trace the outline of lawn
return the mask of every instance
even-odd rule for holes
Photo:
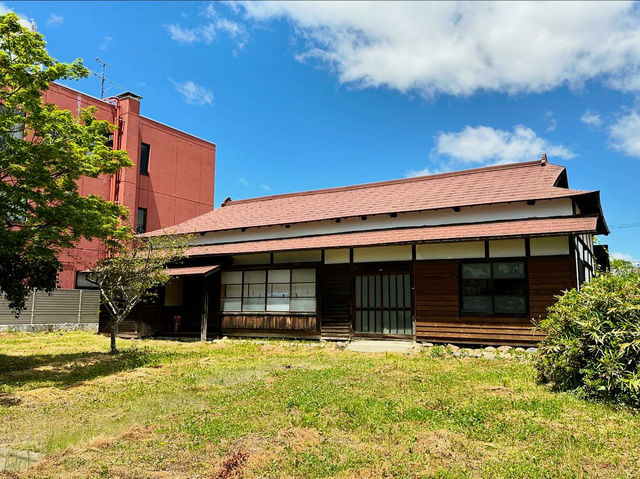
[[[535,372],[529,360],[455,358],[434,347],[407,355],[354,353],[323,343],[276,341],[223,341],[203,344],[162,341],[119,341],[123,353],[115,357],[108,355],[108,338],[87,333],[44,334],[0,333],[0,447],[41,452],[45,457],[29,469],[4,473],[6,477],[115,477],[132,478],[215,477],[425,477],[446,478],[469,477],[640,477],[640,416],[633,411],[585,401],[571,394],[558,394],[535,384]]]

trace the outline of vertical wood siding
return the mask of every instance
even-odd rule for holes
[[[234,315],[224,314],[221,317],[221,330],[223,334],[229,334],[254,331],[259,331],[273,333],[281,332],[292,333],[296,332],[301,334],[312,335],[317,335],[316,321],[316,316],[312,315],[278,314],[273,314],[267,315],[258,313],[254,314],[247,313]]]

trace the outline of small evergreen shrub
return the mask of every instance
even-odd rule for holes
[[[582,286],[580,291],[572,290],[565,293],[549,310],[548,317],[538,325],[547,337],[541,342],[535,360],[539,382],[551,383],[554,390],[563,391],[574,390],[580,392],[586,397],[624,403],[636,407],[640,407],[640,274],[634,271],[628,271],[621,274],[601,274]]]

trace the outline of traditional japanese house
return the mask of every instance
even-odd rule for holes
[[[607,255],[594,242],[594,234],[608,234],[597,191],[570,190],[565,167],[549,163],[544,154],[542,160],[397,180],[234,201],[227,199],[221,207],[172,227],[146,234],[192,233],[194,237],[187,262],[170,270],[173,277],[156,304],[142,308],[138,325],[139,334],[163,334],[177,329],[178,334],[297,337],[331,339],[370,338],[401,338],[433,342],[523,345],[535,343],[541,337],[531,328],[561,292],[589,280],[600,263],[606,268]]]

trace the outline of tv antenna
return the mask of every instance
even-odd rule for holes
[[[103,61],[98,57],[97,58],[96,56],[95,61],[101,65],[101,75],[99,76],[101,83],[100,99],[104,99],[104,93],[105,73],[105,68],[107,67],[111,68],[111,65],[110,65]]]

